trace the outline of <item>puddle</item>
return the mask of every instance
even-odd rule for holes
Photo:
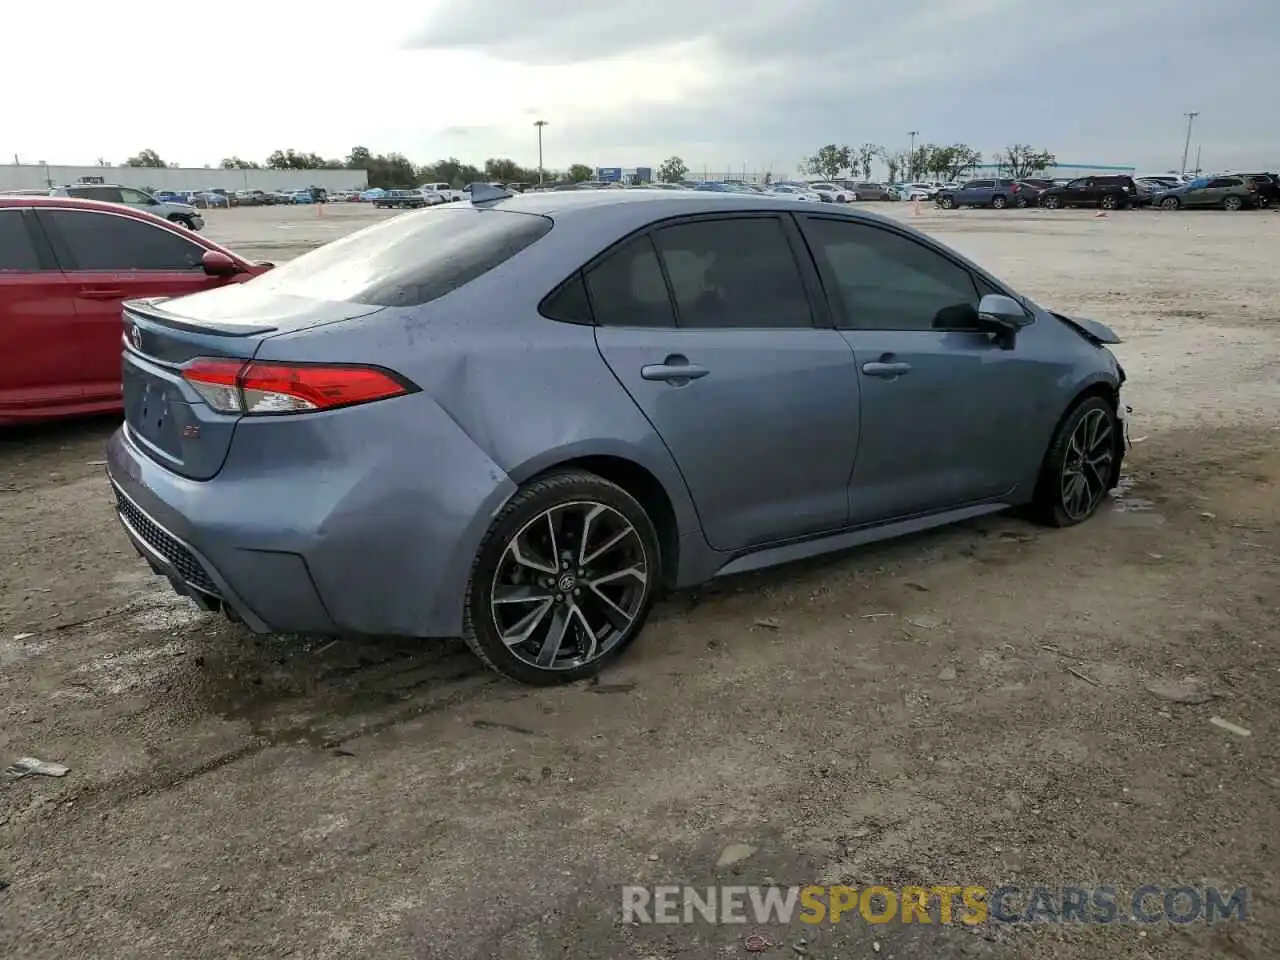
[[[1123,526],[1148,527],[1159,526],[1165,524],[1165,517],[1156,511],[1156,501],[1135,495],[1133,491],[1136,485],[1131,477],[1122,476],[1116,489],[1110,492],[1111,503],[1110,512],[1113,521]]]

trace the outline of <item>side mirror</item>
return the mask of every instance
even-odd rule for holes
[[[1016,339],[1017,332],[1030,322],[1022,305],[1011,297],[997,294],[987,294],[981,298],[978,308],[978,329],[994,334],[997,343],[1004,349],[1012,349]]]
[[[219,251],[209,250],[203,254],[202,263],[205,273],[211,276],[218,276],[223,277],[235,275],[241,272],[240,266],[228,255]]]
[[[997,294],[987,294],[982,297],[978,306],[978,319],[985,329],[997,329],[1003,331],[1015,331],[1028,324],[1029,320],[1025,310],[1019,302],[1008,296]]]

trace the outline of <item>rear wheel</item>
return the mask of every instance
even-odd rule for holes
[[[1120,423],[1114,408],[1102,397],[1090,397],[1073,410],[1058,428],[1044,461],[1035,496],[1034,513],[1039,521],[1055,527],[1073,526],[1094,515],[1115,482],[1114,472],[1121,447]]]
[[[516,681],[539,685],[568,683],[593,675],[624,650],[643,628],[661,575],[661,560],[656,530],[644,507],[622,488],[587,471],[573,470],[551,473],[524,486],[498,514],[478,553],[465,599],[464,639],[487,666]]]
[[[1175,211],[1179,209],[1180,205],[1180,201],[1175,197],[1168,197],[1160,201],[1160,206],[1163,210],[1170,211]]]
[[[1237,211],[1242,208],[1243,202],[1241,197],[1233,195],[1229,195],[1223,199],[1223,209],[1229,211]]]

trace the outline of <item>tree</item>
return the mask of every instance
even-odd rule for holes
[[[940,173],[945,175],[949,181],[954,181],[966,172],[971,170],[982,162],[982,153],[964,144],[954,144],[949,147],[943,148],[947,162],[939,168]]]
[[[881,155],[888,169],[889,183],[897,183],[899,174],[905,172],[909,159],[907,152],[900,150],[892,152],[885,151]]]
[[[575,163],[570,166],[567,172],[567,178],[574,182],[581,182],[593,179],[594,173],[591,167],[580,163]],[[551,178],[549,173],[548,178],[553,180],[557,178]]]
[[[688,168],[684,161],[678,156],[672,156],[663,162],[658,171],[658,178],[660,182],[675,183],[682,181],[688,176]]]
[[[361,146],[354,146],[347,157],[346,166],[349,169],[362,169],[367,170],[373,158],[368,148]]]
[[[1014,144],[1007,147],[1003,153],[997,153],[993,159],[1013,179],[1020,179],[1040,173],[1056,164],[1056,156],[1045,150],[1038,150],[1026,144]]]
[[[278,149],[269,155],[266,162],[267,167],[273,169],[301,170],[316,169],[343,169],[343,164],[338,160],[328,160],[314,153],[300,153],[291,148],[282,151]]]
[[[864,180],[870,180],[873,163],[876,158],[882,156],[885,148],[876,144],[864,143],[858,148],[856,157],[857,161],[856,165],[861,171]]]
[[[844,170],[852,167],[853,163],[850,148],[846,146],[839,146],[835,144],[828,144],[819,149],[816,154],[804,160],[804,169],[809,173],[823,176],[827,180],[835,179]]]
[[[418,183],[441,182],[449,183],[452,188],[459,189],[466,185],[483,179],[482,171],[469,164],[464,164],[456,158],[449,158],[421,168],[417,171]]]
[[[484,171],[485,176],[489,181],[507,183],[512,182],[522,182],[530,179],[528,173],[513,160],[509,158],[490,158],[485,161]],[[536,171],[531,179],[537,181]]]
[[[242,159],[237,156],[232,156],[223,159],[220,164],[221,168],[226,169],[260,169],[260,165],[256,162]]]
[[[137,154],[127,159],[124,165],[129,167],[148,168],[165,168],[167,165],[153,149],[144,149]]]

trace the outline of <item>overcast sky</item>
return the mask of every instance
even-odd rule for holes
[[[54,21],[36,5],[15,2],[1,17],[8,40],[0,64],[0,162],[94,163],[99,157],[116,164],[144,147],[185,166],[213,164],[230,154],[260,160],[277,147],[343,157],[353,145],[404,153],[419,164],[449,156],[478,163],[493,155],[536,165],[535,119],[545,119],[545,165],[654,166],[676,153],[692,168],[794,171],[800,158],[831,142],[905,148],[912,128],[923,142],[965,142],[989,155],[1015,141],[1050,149],[1065,163],[1132,164],[1152,173],[1180,165],[1188,111],[1198,111],[1190,155],[1202,144],[1205,168],[1280,166],[1280,0],[1057,0],[947,0],[899,5],[848,0],[469,0],[452,4],[382,0],[362,19],[358,5],[275,0],[222,0],[212,5],[157,0],[119,0],[107,9],[83,0],[63,0]]]

